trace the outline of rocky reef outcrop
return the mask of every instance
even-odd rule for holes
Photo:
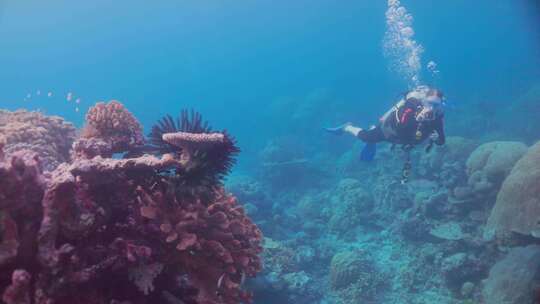
[[[466,163],[468,176],[469,176],[468,183],[475,193],[485,193],[496,192],[505,178],[510,172],[515,163],[527,152],[527,146],[520,142],[490,142],[480,146],[471,153]]]
[[[488,238],[496,234],[501,237],[507,237],[513,233],[540,238],[540,142],[528,149],[527,153],[516,163],[509,175],[504,181],[497,197],[496,203],[488,219],[486,233]]]
[[[485,303],[494,304],[531,304],[538,303],[538,290],[539,282],[538,278],[540,266],[540,246],[536,245],[530,245],[526,247],[518,247],[511,249],[506,256],[495,264],[491,269],[488,277],[485,281],[482,293]]]

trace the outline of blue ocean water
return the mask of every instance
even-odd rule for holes
[[[406,89],[406,83],[388,71],[388,62],[382,55],[381,43],[385,30],[385,1],[296,1],[292,3],[269,1],[238,1],[231,3],[216,1],[162,1],[150,5],[145,1],[94,1],[86,3],[70,1],[3,1],[0,5],[0,35],[2,43],[0,79],[3,107],[14,109],[20,107],[44,109],[48,113],[61,115],[81,125],[86,108],[98,100],[118,99],[127,105],[139,118],[147,128],[164,113],[176,113],[181,107],[193,107],[203,112],[214,125],[229,129],[239,138],[245,150],[255,146],[277,130],[294,132],[294,126],[282,126],[288,113],[280,113],[272,120],[265,109],[279,97],[301,98],[317,90],[323,90],[345,105],[349,120],[358,120],[368,125],[393,103],[395,96]],[[505,102],[539,78],[540,45],[537,1],[459,1],[438,4],[410,1],[403,2],[414,15],[417,40],[424,45],[426,58],[434,58],[442,73],[432,82],[443,88],[455,107],[464,107],[474,95],[487,100]],[[70,91],[82,99],[79,113],[62,98]],[[54,99],[34,98],[37,90],[54,92]],[[328,112],[341,110],[329,101]],[[22,101],[28,93],[35,95],[30,101]],[[314,122],[313,128],[319,128],[322,122]]]
[[[357,143],[350,138],[328,136],[321,129],[350,121],[365,128],[374,123],[410,88],[411,82],[390,68],[391,60],[384,53],[383,41],[387,30],[387,1],[347,0],[244,1],[192,0],[131,1],[0,0],[0,108],[39,110],[51,115],[59,115],[79,126],[83,125],[85,112],[98,101],[120,100],[142,123],[147,134],[154,122],[166,114],[176,115],[183,108],[197,109],[217,129],[226,129],[236,137],[242,152],[231,178],[248,176],[261,183],[262,191],[278,202],[271,206],[259,206],[258,222],[269,237],[290,243],[309,234],[299,226],[285,227],[284,231],[271,231],[271,218],[292,216],[298,202],[308,193],[327,191],[348,174],[336,175],[334,168]],[[446,130],[448,136],[458,136],[477,141],[512,140],[532,144],[540,139],[537,127],[540,107],[528,100],[540,101],[540,3],[536,0],[482,0],[424,1],[402,0],[402,4],[413,17],[414,40],[422,46],[420,82],[441,88],[447,99]],[[352,169],[379,174],[401,170],[401,161],[392,168],[373,169],[374,164],[355,164]],[[291,301],[303,298],[302,291],[284,289],[267,297],[280,294]],[[433,73],[426,67],[429,61],[435,61],[438,73]],[[314,166],[308,170],[293,167],[306,162]],[[366,177],[353,171],[352,176],[359,180]],[[278,166],[291,165],[286,174]],[[360,155],[355,146],[353,159],[358,160]],[[288,177],[299,182],[291,186]],[[283,215],[274,209],[287,209]]]

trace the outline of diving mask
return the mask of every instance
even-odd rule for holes
[[[425,98],[421,100],[421,109],[416,116],[416,120],[419,122],[427,121],[431,121],[442,115],[444,103],[442,98],[436,95],[432,95]]]

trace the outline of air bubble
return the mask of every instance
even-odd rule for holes
[[[421,58],[423,51],[423,47],[415,41],[413,37],[415,32],[412,26],[413,16],[407,12],[406,8],[402,6],[399,0],[389,0],[386,14],[386,20],[387,28],[383,42],[383,48],[384,54],[390,61],[390,69],[396,72],[402,77],[409,82],[409,86],[414,87],[420,85],[420,72],[422,68]]]

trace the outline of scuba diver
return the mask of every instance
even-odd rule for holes
[[[378,125],[365,129],[355,126],[350,122],[335,128],[326,128],[325,130],[331,133],[340,135],[346,133],[350,134],[366,143],[361,155],[361,160],[366,161],[372,161],[376,152],[376,143],[383,142],[387,142],[392,143],[392,149],[396,145],[401,145],[406,154],[407,159],[403,170],[402,183],[407,182],[410,171],[410,150],[415,146],[429,140],[428,144],[426,147],[426,152],[430,151],[434,144],[441,145],[445,144],[444,123],[444,98],[443,94],[440,90],[426,86],[418,86],[414,90],[407,92],[401,100],[380,118]]]

